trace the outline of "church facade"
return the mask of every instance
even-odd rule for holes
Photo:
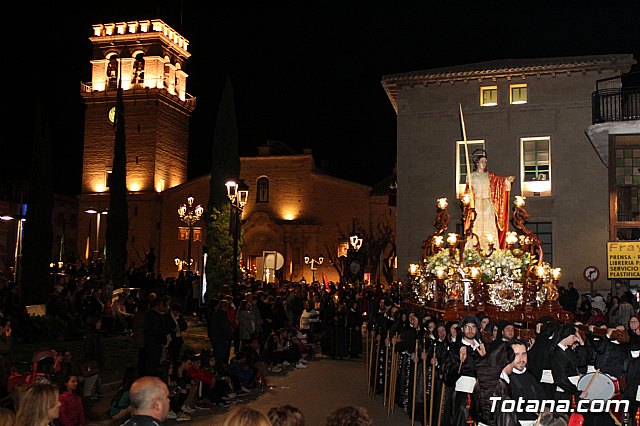
[[[563,270],[561,284],[572,280],[580,290],[587,290],[589,285],[581,276],[586,267],[595,265],[606,276],[606,244],[609,239],[609,170],[587,138],[586,131],[592,123],[591,96],[597,81],[627,73],[635,62],[632,55],[602,55],[598,56],[510,60],[502,60],[383,76],[382,83],[397,113],[397,169],[398,199],[397,236],[399,270],[421,260],[423,240],[434,231],[432,224],[436,211],[436,199],[446,196],[452,218],[448,232],[460,231],[461,213],[459,199],[463,191],[467,173],[460,112],[462,107],[470,156],[477,149],[485,150],[488,157],[488,170],[502,176],[516,176],[511,191],[511,206],[515,195],[525,195],[529,220],[526,226],[541,237],[546,261]],[[608,282],[601,278],[595,287],[608,292]]]

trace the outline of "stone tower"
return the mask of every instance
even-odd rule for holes
[[[85,119],[82,188],[79,198],[78,233],[79,251],[82,261],[88,252],[90,260],[102,257],[105,240],[106,217],[115,135],[114,118],[117,87],[122,85],[126,127],[126,158],[129,217],[129,235],[128,252],[130,261],[138,265],[144,262],[145,253],[152,247],[158,252],[160,236],[161,191],[186,182],[187,165],[189,118],[195,107],[195,98],[186,93],[187,73],[183,70],[184,62],[190,57],[188,41],[161,20],[143,20],[94,25],[91,40],[93,46],[91,83],[81,83],[81,92],[85,105]]]

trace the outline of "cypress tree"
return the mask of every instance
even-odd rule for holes
[[[232,278],[233,236],[231,232],[230,218],[236,213],[230,210],[230,204],[226,194],[225,183],[230,180],[238,181],[240,173],[240,161],[238,151],[238,140],[235,105],[232,84],[228,75],[218,109],[212,152],[212,165],[209,200],[206,217],[207,225],[207,261],[206,274],[209,294],[217,294],[222,285],[230,285]]]
[[[113,165],[110,186],[109,211],[107,216],[105,276],[112,280],[114,287],[122,287],[125,283],[125,268],[127,257],[128,223],[128,208],[126,198],[126,143],[125,124],[124,103],[122,98],[123,94],[122,87],[117,90],[114,152]]]
[[[14,265],[21,271],[18,277],[22,298],[26,304],[38,304],[45,303],[52,288],[53,282],[50,267],[53,239],[52,221],[53,199],[53,187],[52,160],[49,127],[43,121],[41,103],[36,105],[31,173],[26,218],[23,230],[23,242],[22,259],[18,259],[19,265]]]

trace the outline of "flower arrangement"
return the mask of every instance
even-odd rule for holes
[[[484,259],[480,266],[482,270],[484,282],[491,282],[500,277],[513,277],[518,280],[525,275],[526,269],[530,261],[530,257],[528,253],[521,257],[516,257],[511,251],[507,250],[496,249],[489,256]]]
[[[452,259],[449,254],[449,250],[441,250],[436,254],[428,258],[426,264],[425,268],[425,272],[429,274],[435,275],[438,268],[444,268],[447,272],[452,262]]]

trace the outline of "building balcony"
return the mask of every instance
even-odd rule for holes
[[[593,92],[592,97],[592,125],[610,122],[631,121],[640,120],[640,87],[632,87],[630,88],[619,88],[603,89]]]
[[[160,81],[161,88],[152,87],[148,87],[144,84],[139,82],[131,83],[125,88],[123,88],[125,93],[130,91],[139,92],[154,90],[163,90],[177,97],[184,106],[191,111],[196,107],[196,97],[193,96],[185,92],[183,96],[181,96],[175,91],[175,87],[170,88],[168,84],[164,81]],[[80,88],[81,94],[85,97],[93,97],[95,94],[100,93],[104,94],[111,91],[113,94],[117,89],[117,85],[113,82],[109,82],[99,89],[93,87],[92,82],[80,82]]]

